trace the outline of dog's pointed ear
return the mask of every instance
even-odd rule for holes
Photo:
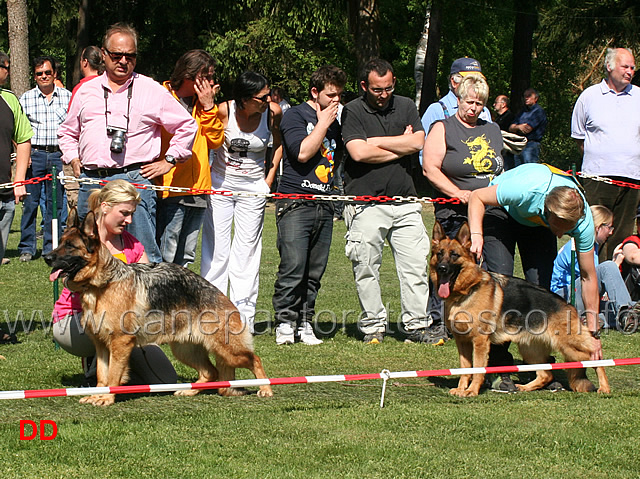
[[[469,226],[467,222],[464,222],[460,228],[456,237],[456,240],[462,245],[468,249],[471,245],[471,236]]]
[[[99,237],[98,227],[95,214],[93,211],[89,211],[82,224],[81,228],[84,234],[88,237],[94,239]]]
[[[436,221],[434,225],[432,236],[432,243],[434,246],[438,245],[440,241],[446,238],[446,235],[442,226],[439,222],[440,221]]]
[[[67,226],[69,227],[78,228],[80,224],[80,223],[76,207],[73,207],[69,212],[67,220]]]

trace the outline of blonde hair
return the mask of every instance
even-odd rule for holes
[[[102,189],[96,189],[91,192],[88,201],[89,209],[94,212],[98,219],[102,216],[101,204],[105,203],[111,206],[122,203],[129,202],[134,202],[137,206],[141,200],[138,190],[130,183],[122,179],[117,179],[107,183]]]
[[[609,224],[613,223],[614,215],[612,211],[606,207],[601,205],[594,205],[590,207],[594,222],[594,226],[596,229],[605,224]]]
[[[464,76],[460,82],[456,94],[461,101],[467,98],[469,91],[474,90],[478,98],[486,105],[489,95],[489,87],[483,75],[478,73],[471,73]]]
[[[585,203],[580,193],[574,188],[566,186],[560,186],[552,189],[547,196],[545,200],[545,210],[563,220],[575,224],[584,216]]]

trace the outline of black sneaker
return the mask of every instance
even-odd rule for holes
[[[497,376],[495,380],[491,384],[491,390],[495,392],[508,393],[514,393],[518,391],[518,390],[509,373],[505,373]]]
[[[363,342],[366,344],[379,344],[383,342],[384,338],[384,334],[381,332],[375,332],[377,333],[368,334],[364,336]]]
[[[421,343],[439,346],[444,344],[449,339],[447,331],[443,324],[437,324],[427,328],[420,328],[409,332],[405,341],[407,343]]]

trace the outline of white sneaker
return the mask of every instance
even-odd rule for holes
[[[305,324],[298,329],[298,334],[301,342],[307,345],[318,345],[323,343],[323,341],[315,336],[312,326],[308,323],[303,323]]]
[[[281,323],[276,329],[276,345],[294,344],[295,340],[295,332],[293,328],[290,324],[286,323]]]

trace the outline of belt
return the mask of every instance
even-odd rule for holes
[[[138,163],[118,168],[102,168],[90,169],[82,168],[82,170],[87,176],[92,177],[96,177],[103,178],[111,176],[118,174],[139,170],[145,163]]]
[[[31,145],[31,147],[37,150],[46,151],[44,152],[51,153],[60,152],[59,146],[55,145]]]

